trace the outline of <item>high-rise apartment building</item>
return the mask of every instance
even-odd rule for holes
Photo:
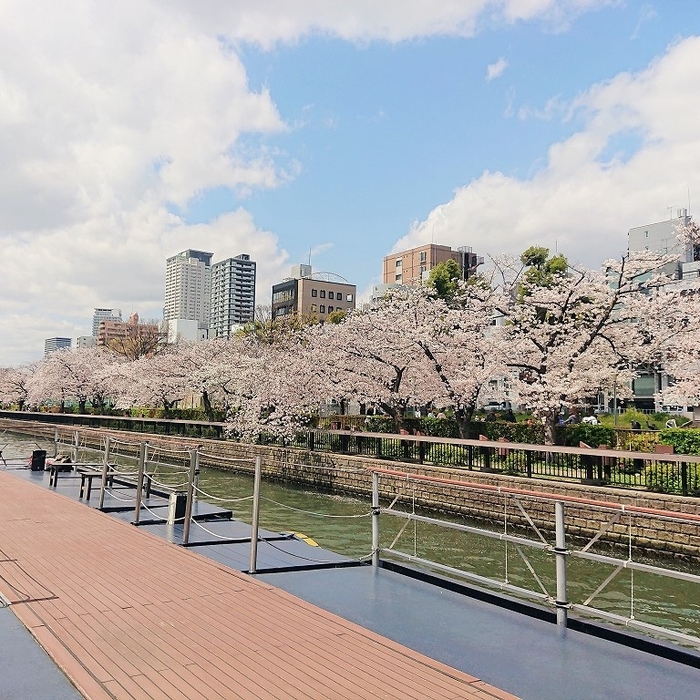
[[[165,322],[177,319],[195,320],[203,327],[208,326],[210,318],[211,276],[211,263],[212,253],[188,249],[168,258],[166,264],[165,302],[163,316]]]
[[[384,258],[382,282],[386,285],[415,285],[426,280],[431,269],[437,265],[451,259],[458,263],[463,279],[468,279],[476,270],[477,266],[483,262],[483,257],[479,257],[473,253],[471,248],[466,246],[453,250],[448,246],[433,244],[427,244],[412,249],[390,254]]]
[[[95,308],[94,311],[92,325],[92,336],[96,338],[98,334],[100,322],[103,321],[122,321],[122,313],[120,309]]]
[[[355,309],[356,295],[356,287],[337,275],[327,273],[313,274],[309,265],[301,265],[292,267],[292,277],[273,286],[272,291],[272,317],[276,318],[296,313],[305,316],[314,316],[323,323],[330,314],[336,311],[348,312]]]
[[[256,262],[250,260],[250,256],[246,254],[241,255],[215,263],[211,269],[210,337],[230,337],[232,327],[240,326],[253,320],[255,307]]]
[[[44,352],[44,356],[48,355],[52,352],[63,349],[70,349],[72,345],[72,338],[56,337],[45,339]]]

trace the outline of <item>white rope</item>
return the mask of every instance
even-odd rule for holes
[[[209,499],[221,502],[240,502],[250,500],[254,497],[252,495],[238,498],[232,498],[218,497],[212,494],[207,493],[200,488],[195,485],[194,490],[206,498]]]
[[[281,503],[265,497],[261,497],[261,499],[274,504],[280,507],[297,512],[319,517],[335,519],[352,519],[369,517],[372,514],[371,511],[366,513],[355,515],[328,515],[301,509]]]
[[[110,496],[111,497],[118,501],[125,502],[131,502],[135,499],[125,498],[121,498],[114,493],[113,490],[105,488],[105,493],[109,494]]]
[[[311,558],[290,552],[279,547],[267,540],[263,540],[266,544],[282,553],[295,558],[313,563],[324,564],[334,564],[339,562],[336,560],[324,560]],[[366,555],[359,559],[352,559],[349,561],[362,561],[367,559],[372,556],[371,555]]]
[[[200,452],[200,458],[206,458],[210,459],[214,461],[219,461],[237,463],[247,463],[254,464],[255,460],[251,458],[234,458],[202,452]]]
[[[153,479],[152,475],[148,476],[152,484],[170,489],[180,489],[188,485],[190,481],[183,482],[179,482],[175,484],[171,484]]]
[[[219,534],[212,531],[202,525],[201,523],[194,519],[191,519],[193,523],[212,536],[216,538],[224,540],[225,539],[232,539],[231,537],[223,535],[219,535]]]

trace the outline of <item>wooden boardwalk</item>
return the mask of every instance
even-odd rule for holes
[[[0,593],[11,602],[13,611],[88,700],[217,700],[398,698],[402,700],[515,699],[512,695],[305,602],[263,582],[228,569],[190,550],[183,549],[67,498],[0,471]]]

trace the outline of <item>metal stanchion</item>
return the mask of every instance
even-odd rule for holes
[[[105,449],[102,472],[100,495],[98,509],[102,510],[104,505],[104,501],[108,478],[109,470],[110,442],[110,438],[108,435],[105,439]]]
[[[54,445],[53,456],[55,459],[58,455],[59,436],[59,432],[58,429],[55,429],[54,434]]]
[[[379,519],[380,514],[379,493],[379,474],[373,471],[372,478],[372,506],[371,510],[372,516],[372,565],[376,567],[379,563],[379,544],[380,540]]]
[[[190,450],[190,468],[188,480],[186,503],[183,532],[183,545],[187,546],[189,542],[190,524],[193,507],[193,499],[195,476],[199,469],[199,449]]]
[[[261,457],[257,456],[255,460],[255,470],[254,483],[253,504],[251,530],[251,543],[249,569],[248,573],[252,574],[256,573],[257,561],[257,548],[258,542],[259,520],[260,487],[261,479]]]
[[[568,609],[567,582],[567,570],[566,560],[567,554],[565,536],[564,513],[564,504],[558,500],[555,504],[555,546],[554,551],[556,559],[556,597],[557,625],[561,636],[566,636]]]
[[[73,440],[72,459],[73,463],[78,463],[78,450],[80,442],[80,435],[78,431],[74,431]]]
[[[145,466],[146,444],[147,443],[143,442],[140,445],[138,465],[137,487],[136,494],[136,500],[133,524],[137,525],[139,524],[141,503],[143,492],[144,470]]]

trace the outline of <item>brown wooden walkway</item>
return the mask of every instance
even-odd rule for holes
[[[387,698],[416,699],[510,699],[515,697],[316,607],[263,582],[228,569],[192,551],[183,549],[74,501],[0,471],[0,593],[12,603],[12,609],[87,699],[94,700],[141,700],[254,699]]]

